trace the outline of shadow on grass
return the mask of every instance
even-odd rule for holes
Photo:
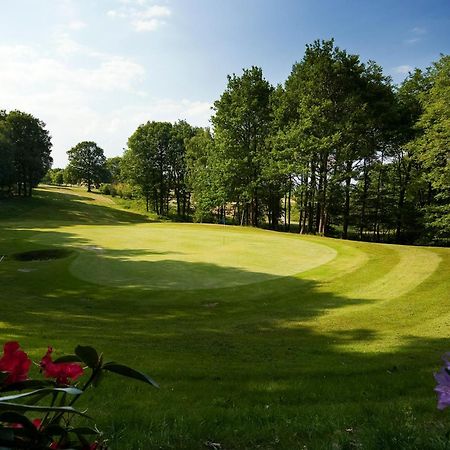
[[[140,214],[108,206],[93,204],[94,200],[92,197],[82,196],[74,194],[40,190],[31,198],[17,198],[1,199],[0,204],[0,226],[2,221],[14,221],[19,226],[25,228],[40,227],[43,223],[47,227],[56,227],[63,226],[69,223],[73,225],[83,224],[96,225],[112,225],[136,223],[151,222],[148,218]]]
[[[439,363],[439,357],[449,346],[448,336],[430,338],[398,333],[394,346],[383,348],[384,333],[396,331],[362,327],[350,321],[346,331],[322,331],[314,325],[324,314],[351,305],[369,303],[373,300],[352,299],[322,290],[320,282],[292,277],[262,280],[256,284],[218,289],[147,291],[142,283],[130,288],[95,285],[79,280],[69,272],[73,257],[66,260],[41,262],[38,270],[28,273],[17,273],[18,262],[0,263],[1,289],[1,332],[4,339],[18,339],[27,347],[36,349],[33,356],[39,357],[49,343],[62,352],[70,352],[76,344],[90,344],[105,352],[106,358],[118,360],[146,371],[162,385],[161,391],[152,391],[111,378],[102,392],[102,402],[90,410],[113,435],[112,442],[118,448],[144,448],[206,449],[205,441],[219,442],[224,449],[353,448],[405,449],[418,448],[446,448],[441,420],[435,409],[432,372]],[[165,262],[125,261],[140,252],[121,250],[112,255],[143,276],[153,271],[175,273],[215,273],[224,279],[249,276],[236,268],[172,261],[170,267],[159,267]],[[28,248],[40,242],[40,233],[33,230],[8,230],[8,238]],[[85,241],[68,233],[58,233],[58,243],[79,246],[86,245]],[[114,440],[123,428],[122,445]],[[109,255],[97,253],[99,263]],[[257,278],[271,275],[250,273]]]

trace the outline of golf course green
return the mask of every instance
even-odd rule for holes
[[[112,198],[76,189],[45,186],[36,190],[32,199],[0,199],[0,341],[17,340],[38,361],[50,344],[57,354],[71,353],[77,344],[93,345],[107,357],[149,373],[161,386],[159,390],[110,376],[98,389],[88,392],[85,405],[101,430],[109,436],[112,449],[378,449],[449,448],[450,415],[436,410],[433,373],[440,367],[440,356],[450,349],[450,249],[375,244],[220,225],[170,223],[158,222],[116,204]]]

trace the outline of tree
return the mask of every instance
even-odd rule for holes
[[[222,152],[224,163],[229,165],[232,177],[230,186],[232,194],[227,200],[237,202],[241,224],[246,223],[258,226],[261,214],[263,210],[261,203],[261,176],[263,162],[268,152],[267,141],[270,131],[270,125],[272,120],[270,99],[273,88],[268,81],[263,78],[262,70],[257,67],[243,70],[243,76],[229,75],[227,87],[221,98],[214,103],[215,114],[212,119],[216,144],[216,149]]]
[[[50,136],[43,122],[29,114],[19,111],[12,111],[7,114],[3,112],[0,115],[0,142],[2,156],[1,157],[5,162],[2,171],[3,172],[2,179],[9,183],[13,182],[16,186],[18,195],[27,196],[32,196],[32,188],[36,186],[50,168],[52,163],[51,152],[52,145]],[[11,157],[13,161],[13,168],[11,165]]]
[[[225,220],[225,205],[230,195],[229,187],[232,174],[227,168],[226,161],[220,151],[221,150],[216,148],[214,139],[209,129],[198,129],[195,134],[186,144],[187,187],[192,193],[195,207],[194,218],[197,221],[212,220],[215,211],[217,222]]]
[[[52,175],[52,183],[57,185],[61,185],[64,184],[64,169],[55,169]]]
[[[302,197],[300,230],[324,234],[331,222],[330,207],[337,208],[331,201],[331,194],[338,190],[341,183],[345,182],[345,204],[342,208],[344,217],[344,238],[347,233],[350,202],[350,188],[355,164],[359,157],[359,141],[364,113],[364,102],[362,98],[364,65],[360,63],[358,56],[349,54],[335,46],[332,41],[317,41],[307,46],[303,60],[294,65],[285,87],[287,104],[285,108],[287,112],[288,122],[285,133],[291,145],[295,147],[296,158],[299,163],[300,175],[304,187],[301,191]]]
[[[107,173],[106,168],[106,159],[104,155],[104,152],[95,142],[89,141],[83,141],[78,144],[67,152],[69,160],[68,168],[73,177],[78,182],[86,183],[89,193],[93,185],[99,185],[103,180],[104,182]]]
[[[122,181],[121,164],[122,166],[122,157],[118,156],[114,157],[108,158],[106,160],[106,167],[108,175],[108,179],[107,181],[111,183],[118,183]]]
[[[42,180],[43,183],[49,184],[60,185],[64,184],[64,169],[58,168],[50,168]]]
[[[7,126],[5,120],[6,114],[4,111],[0,111],[0,194],[5,192],[9,195],[11,193],[15,179],[14,154],[12,143],[9,137]]]
[[[190,193],[187,188],[187,182],[186,178],[187,174],[186,161],[186,147],[187,143],[195,134],[195,129],[185,121],[178,121],[172,126],[171,135],[171,140],[168,152],[168,163],[169,167],[170,187],[173,191],[177,207],[177,215],[186,218],[189,207],[190,199]]]
[[[123,168],[125,176],[131,183],[138,187],[139,191],[146,201],[146,208],[148,212],[150,208],[150,199],[153,199],[153,207],[157,214],[163,215],[168,213],[169,205],[169,173],[170,169],[168,161],[170,147],[172,136],[172,124],[165,122],[147,122],[139,127],[128,140],[128,148],[124,155]]]
[[[434,64],[429,71],[428,77],[430,85],[421,95],[423,112],[418,121],[417,125],[421,133],[414,141],[411,146],[414,150],[417,158],[424,170],[424,175],[430,186],[430,193],[434,201],[426,207],[427,214],[426,218],[427,226],[432,235],[432,239],[448,239],[450,235],[450,55],[440,57],[439,61]]]

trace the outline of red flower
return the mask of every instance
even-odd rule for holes
[[[53,350],[51,347],[48,347],[47,353],[42,359],[40,365],[44,372],[45,377],[50,378],[56,378],[56,383],[65,385],[69,384],[69,378],[73,381],[80,377],[83,373],[83,368],[79,364],[75,363],[55,363],[52,361],[51,354]]]
[[[20,423],[10,423],[8,426],[8,428],[18,429],[22,429],[25,427]],[[32,420],[32,424],[38,429],[40,428],[42,421],[42,420],[38,418]]]
[[[39,430],[40,426],[41,428],[42,420],[38,418],[37,418],[32,420],[33,425]]]
[[[3,356],[0,359],[0,372],[7,372],[8,376],[4,382],[4,384],[9,384],[24,381],[28,378],[28,374],[32,361],[25,352],[21,350],[18,342],[8,342],[4,344]]]

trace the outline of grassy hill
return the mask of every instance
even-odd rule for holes
[[[114,449],[197,449],[206,448],[251,449],[447,448],[448,414],[436,411],[433,372],[438,369],[440,355],[450,349],[450,249],[371,244],[226,226],[156,223],[137,213],[119,208],[110,198],[67,188],[42,188],[33,199],[0,200],[0,298],[0,340],[18,340],[38,360],[50,344],[61,353],[71,352],[76,344],[90,344],[104,352],[105,356],[146,371],[162,385],[158,391],[110,377],[92,396],[103,400],[89,405],[90,412],[109,435]],[[57,248],[69,251],[61,260],[18,261],[12,256],[19,252]]]

